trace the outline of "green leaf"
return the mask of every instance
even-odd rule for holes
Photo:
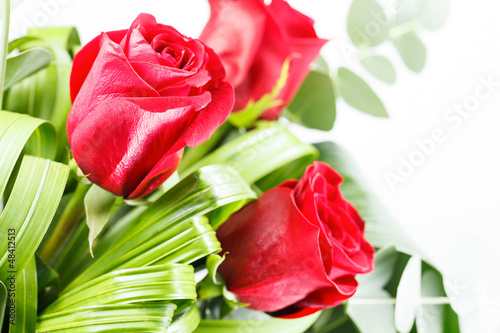
[[[17,55],[7,59],[7,63],[5,81],[4,90],[8,89],[9,87],[43,68],[49,65],[52,59],[52,54],[48,51],[40,47],[36,47],[22,52]]]
[[[386,57],[378,55],[372,55],[374,56],[369,56],[361,58],[360,62],[363,67],[371,74],[382,81],[392,85],[396,80],[396,73],[394,68],[392,64]]]
[[[3,154],[0,154],[0,198],[4,192],[6,186],[11,174],[24,146],[28,146],[30,154],[34,154],[46,158],[53,158],[55,151],[54,143],[56,138],[53,126],[49,123],[43,120],[15,113],[4,111],[0,111],[0,150]]]
[[[240,111],[231,113],[228,119],[229,122],[236,127],[243,127],[247,128],[253,125],[263,112],[269,109],[282,105],[284,102],[276,99],[281,91],[284,87],[287,81],[291,58],[287,58],[283,64],[280,76],[277,81],[275,86],[272,91],[264,95],[257,101],[250,101],[244,109]]]
[[[129,333],[139,332],[164,333],[170,322],[176,307],[175,304],[167,303],[151,303],[118,304],[90,306],[39,316],[36,333],[43,333],[48,332],[67,333],[122,332],[131,332]]]
[[[340,66],[338,73],[338,81],[340,93],[345,102],[357,109],[368,114],[378,117],[389,117],[384,106],[380,99],[364,80],[354,73],[346,68]]]
[[[75,27],[37,27],[29,30],[26,36],[35,36],[39,38],[42,38],[47,41],[56,46],[67,50],[67,52],[74,56],[73,49],[81,44],[78,32]]]
[[[0,283],[0,327],[2,327],[3,326],[4,316],[6,312],[6,311],[8,296],[7,290],[4,283],[1,280]]]
[[[395,265],[398,258],[398,253],[393,246],[378,250],[375,254],[375,262],[374,269],[371,273],[364,275],[358,275],[356,278],[359,284],[358,289],[352,299],[348,301],[347,313],[356,324],[362,332],[385,333],[396,333],[394,322],[394,304],[383,304],[383,300],[389,300],[391,296],[384,288],[392,277],[395,269]],[[369,303],[363,304],[363,300],[373,300],[381,299],[381,304],[373,303]]]
[[[310,145],[303,143],[283,126],[275,122],[262,122],[257,124],[257,128],[248,132],[233,140],[225,144],[195,164],[184,173],[191,172],[203,166],[213,164],[223,164],[228,165],[236,169],[243,179],[250,183],[253,183],[274,171],[289,164],[294,161],[305,157],[314,160],[317,156],[317,150]]]
[[[332,80],[329,75],[319,72],[311,71],[306,78],[292,102],[288,108],[288,112],[284,115],[292,121],[310,128],[327,131],[332,130],[336,115],[335,93]]]
[[[390,23],[383,9],[377,1],[373,0],[353,0],[347,19],[347,31],[353,43],[358,46],[363,47],[372,47],[378,45],[387,39],[390,27]]]
[[[413,326],[420,300],[421,282],[421,261],[419,257],[413,256],[409,260],[401,278],[397,291],[395,309],[395,322],[398,332],[402,333],[406,333],[410,332]]]
[[[167,192],[153,204],[131,218],[125,218],[113,225],[98,243],[94,251],[97,259],[92,261],[88,256],[86,261],[80,262],[73,273],[77,274],[85,269],[83,273],[71,283],[71,287],[78,285],[112,270],[146,266],[155,264],[178,263],[190,263],[213,253],[220,251],[220,244],[216,238],[214,232],[207,219],[201,216],[215,209],[234,202],[255,198],[255,194],[248,185],[233,169],[218,165],[212,165],[203,168],[185,178]]]
[[[93,256],[93,251],[92,249],[94,241],[101,232],[108,220],[111,212],[115,204],[117,197],[111,193],[101,188],[94,184],[90,188],[86,195],[84,200],[85,208],[86,222],[89,228],[89,234],[88,238],[89,244],[89,249],[92,256]]]
[[[44,310],[45,308],[57,298],[59,289],[59,277],[58,273],[44,262],[40,257],[36,255],[36,264],[38,287],[38,311]]]
[[[15,324],[9,326],[9,333],[19,333],[34,332],[36,327],[37,307],[37,279],[35,258],[33,256],[16,280],[15,297],[16,310],[15,313]]]
[[[319,160],[328,164],[341,174],[344,179],[341,189],[343,194],[357,209],[360,214],[366,222],[365,235],[369,242],[376,247],[384,247],[392,245],[411,250],[417,253],[421,252],[404,230],[396,222],[385,209],[383,205],[371,190],[361,172],[347,152],[333,142],[322,142],[314,145],[320,152]]]
[[[407,67],[411,70],[416,72],[420,72],[424,68],[426,60],[426,49],[422,42],[419,38],[414,31],[410,31],[394,38],[392,40],[403,61]]]
[[[11,86],[6,93],[3,108],[12,111],[19,113],[25,113],[35,117],[45,119],[52,122],[57,132],[57,155],[56,157],[58,161],[66,161],[68,156],[67,148],[68,144],[66,130],[66,121],[71,105],[69,86],[69,80],[71,71],[72,61],[71,56],[65,48],[60,47],[41,37],[33,36],[28,36],[12,41],[9,45],[9,49],[18,48],[21,52],[34,47],[41,47],[45,48],[51,52],[53,56],[53,60],[48,66],[34,74]]]
[[[94,332],[115,329],[119,328],[128,332],[165,332],[176,311],[180,312],[196,300],[196,292],[193,267],[189,265],[176,264],[174,265],[160,265],[116,271],[97,277],[85,283],[66,290],[60,297],[45,310],[39,318],[37,331],[67,330],[71,332]]]
[[[294,319],[282,319],[274,318],[262,320],[201,320],[200,324],[194,333],[232,333],[236,332],[259,333],[274,333],[278,332],[283,333],[302,333],[314,323],[318,318],[320,316],[321,312],[316,313],[305,317]]]
[[[421,11],[419,19],[420,22],[423,27],[429,30],[435,30],[441,27],[445,22],[449,14],[450,8],[450,0],[420,0],[421,6]]]
[[[197,327],[201,319],[199,311],[196,305],[194,303],[189,309],[185,310],[185,312],[175,317],[171,324],[167,329],[167,333],[190,333],[194,331]]]
[[[397,0],[394,5],[397,6],[397,10],[395,11],[395,15],[394,19],[395,25],[400,26],[406,24],[412,25],[418,18],[420,14],[422,5],[420,0],[417,1],[413,0]]]
[[[20,274],[34,254],[48,228],[63,193],[69,171],[68,166],[47,160],[30,156],[25,156],[13,189],[6,206],[0,217],[0,235],[15,234],[15,262],[9,261],[9,253],[6,248],[0,250],[0,278],[3,282],[9,271],[15,271]]]

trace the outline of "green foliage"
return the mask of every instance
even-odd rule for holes
[[[260,333],[274,333],[278,332],[283,333],[302,333],[314,323],[318,318],[321,312],[316,313],[305,317],[294,319],[280,319],[270,317],[266,319],[256,320],[249,319],[245,320],[210,320],[202,319],[195,333],[232,333],[237,332]]]
[[[89,229],[89,249],[92,256],[93,256],[92,246],[95,240],[106,224],[117,199],[117,197],[111,193],[101,188],[94,184],[90,188],[84,198],[86,222]]]
[[[16,309],[15,314],[15,325],[9,325],[9,333],[19,333],[34,332],[36,327],[37,309],[37,274],[36,269],[35,259],[34,255],[16,279],[15,298]]]
[[[387,39],[389,32],[389,21],[383,9],[376,0],[353,0],[348,16],[347,23],[347,30],[351,39],[356,46],[363,47],[371,47],[379,45]]]
[[[40,48],[50,51],[53,60],[44,68],[11,86],[6,93],[3,108],[7,110],[25,114],[51,121],[57,131],[57,153],[56,160],[66,162],[68,154],[67,148],[68,144],[65,127],[67,116],[71,107],[69,91],[69,83],[72,61],[72,52],[68,51],[73,49],[74,45],[79,44],[79,38],[75,28],[38,28],[30,30],[26,36],[15,40],[9,43],[9,52],[18,49],[23,54],[27,52],[41,52]],[[37,61],[45,59],[46,55],[42,58]],[[7,72],[11,71],[8,66]],[[7,66],[12,65],[8,62]]]
[[[245,180],[250,184],[293,162],[304,158],[309,161],[306,165],[310,164],[317,156],[317,152],[315,148],[310,145],[303,143],[283,126],[275,122],[264,122],[257,124],[257,128],[246,133],[222,146],[206,156],[191,167],[186,173],[206,165],[215,164],[224,164],[233,167],[241,176]]]
[[[380,80],[385,82],[389,84],[393,84],[396,80],[396,73],[394,68],[392,64],[386,57],[378,55],[370,55],[372,56],[367,56],[360,59],[361,65],[371,74]]]
[[[344,100],[350,105],[361,111],[377,117],[388,117],[386,110],[384,106],[378,97],[368,85],[357,75],[348,69],[343,67],[340,67],[338,73],[338,82],[340,93]]]
[[[407,67],[413,71],[420,72],[424,67],[426,59],[426,49],[424,45],[415,32],[411,31],[396,37],[392,40],[395,46]]]
[[[287,109],[285,116],[292,121],[310,128],[326,131],[331,130],[335,121],[336,115],[336,108],[335,95],[333,83],[328,73],[316,71],[311,71],[306,78],[292,102]]]
[[[4,87],[4,90],[7,89],[15,83],[22,80],[27,77],[45,67],[49,65],[52,59],[52,54],[43,48],[39,47],[35,47],[24,51],[17,55],[7,59],[6,72]]]

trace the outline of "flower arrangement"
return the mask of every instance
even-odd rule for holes
[[[408,332],[421,329],[421,308],[440,306],[431,325],[458,333],[457,317],[446,300],[441,275],[388,217],[363,183],[346,152],[332,142],[303,144],[287,126],[291,121],[320,130],[330,130],[335,118],[335,95],[339,93],[354,105],[352,92],[360,78],[345,68],[339,69],[340,84],[335,83],[319,53],[326,41],[316,35],[312,19],[292,8],[285,0],[274,0],[268,4],[261,0],[210,0],[211,16],[199,38],[192,38],[142,12],[127,29],[102,33],[82,47],[75,28],[38,28],[7,44],[9,1],[4,1],[2,64],[3,109],[0,113],[0,234],[6,242],[0,251],[0,321],[5,332],[366,332],[377,330]],[[376,102],[374,111],[361,110],[379,116],[386,116]]]

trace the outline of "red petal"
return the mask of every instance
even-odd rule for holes
[[[70,89],[71,101],[74,101],[78,93],[91,69],[98,54],[99,54],[102,35],[99,35],[84,46],[74,57],[70,81]],[[113,31],[105,33],[114,43],[119,43],[127,33],[127,30],[121,30],[117,31]]]
[[[242,1],[220,0],[209,0],[211,8],[211,13],[210,18],[201,34],[200,39],[212,48],[220,55],[227,72],[227,80],[237,87],[244,80],[256,54],[262,51],[260,47],[264,32],[264,27],[267,16],[266,6],[262,0],[248,0]]]
[[[275,188],[263,194],[258,200],[251,203],[235,214],[218,229],[217,235],[222,244],[223,250],[228,252],[226,259],[220,267],[220,272],[225,279],[229,290],[237,294],[242,302],[251,303],[250,308],[263,311],[276,311],[299,301],[315,290],[332,284],[325,274],[320,255],[317,241],[319,230],[304,219],[298,211],[291,198],[292,191],[287,188]]]

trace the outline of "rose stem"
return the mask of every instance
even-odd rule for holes
[[[39,254],[42,259],[48,262],[54,257],[61,247],[70,233],[83,216],[85,211],[84,200],[86,194],[90,188],[91,184],[86,184],[78,183],[78,184],[68,203],[60,217],[52,233],[49,238],[45,243]]]

